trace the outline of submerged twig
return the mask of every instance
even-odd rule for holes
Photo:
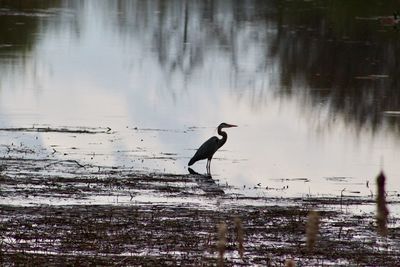
[[[84,168],[88,165],[84,165],[80,163],[76,160],[61,160],[59,161],[53,162],[46,165],[45,168],[46,168],[52,165],[64,162],[71,162],[77,164],[79,167]]]
[[[345,188],[341,190],[340,201],[340,207],[342,211],[343,197],[343,192],[347,189]]]

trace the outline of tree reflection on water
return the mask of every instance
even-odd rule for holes
[[[125,47],[129,47],[131,39],[141,40],[142,50],[147,56],[155,57],[168,80],[177,75],[183,78],[182,84],[186,84],[197,71],[203,70],[206,58],[227,62],[231,67],[232,90],[240,90],[245,86],[251,89],[237,96],[242,101],[251,101],[262,106],[267,91],[273,90],[276,97],[297,97],[317,110],[320,105],[328,105],[331,121],[340,115],[350,124],[360,129],[364,127],[375,129],[389,126],[395,133],[399,133],[399,117],[384,117],[384,111],[400,111],[399,69],[399,32],[392,28],[379,24],[379,17],[389,16],[398,9],[397,1],[365,1],[361,4],[355,1],[211,1],[85,1],[78,3],[67,1],[1,1],[0,12],[0,68],[9,72],[15,62],[10,57],[22,58],[18,64],[24,64],[24,59],[34,55],[33,50],[40,40],[38,34],[45,34],[46,29],[65,31],[67,22],[69,31],[73,31],[78,39],[85,29],[85,20],[96,19],[103,21],[105,27],[112,28],[115,36],[123,41]],[[169,86],[169,94],[178,101],[181,91],[188,88]],[[269,76],[268,82],[264,83],[265,76]],[[66,20],[56,18],[67,16]]]

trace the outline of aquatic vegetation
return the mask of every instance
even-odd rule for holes
[[[218,225],[218,241],[217,245],[218,251],[218,266],[224,266],[224,256],[226,248],[226,241],[227,229],[227,225],[223,222]]]
[[[306,233],[307,247],[311,252],[314,248],[317,238],[319,232],[319,228],[320,218],[318,212],[312,210],[308,213],[308,217],[306,229]]]
[[[386,197],[385,184],[386,178],[383,172],[382,172],[378,175],[377,180],[377,195],[376,199],[377,209],[377,214],[376,218],[377,222],[377,229],[379,234],[383,236],[386,236],[388,232],[387,225],[389,211],[386,204]]]
[[[239,217],[235,217],[234,222],[235,227],[235,231],[237,246],[238,252],[242,260],[244,259],[244,231],[242,222],[240,218]]]

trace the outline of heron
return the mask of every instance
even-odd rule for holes
[[[210,174],[210,168],[211,160],[215,152],[226,143],[227,139],[227,133],[221,130],[224,128],[238,127],[236,125],[225,123],[221,123],[218,127],[218,134],[222,136],[221,140],[216,136],[214,136],[210,138],[202,144],[196,152],[195,154],[190,160],[188,164],[190,166],[194,164],[196,162],[200,160],[207,159],[207,163],[206,167],[207,171],[207,174]]]

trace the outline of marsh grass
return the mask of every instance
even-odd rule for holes
[[[296,265],[295,261],[291,259],[287,259],[285,262],[285,267],[296,267]]]
[[[223,265],[224,267],[224,256],[226,248],[227,237],[227,227],[226,223],[223,222],[218,225],[218,241],[217,245],[218,253],[218,266],[222,267]]]
[[[388,220],[389,211],[386,204],[386,192],[385,188],[386,178],[383,172],[381,172],[378,176],[376,180],[377,180],[377,195],[376,199],[377,211],[376,222],[377,220],[377,229],[378,233],[382,236],[387,236],[388,232],[387,224]]]
[[[306,229],[306,239],[307,247],[310,252],[313,251],[315,245],[317,241],[319,230],[320,217],[318,212],[313,210],[308,213]]]
[[[236,240],[237,244],[237,248],[239,255],[242,260],[244,260],[244,231],[242,222],[240,218],[239,217],[235,217],[234,219],[235,231]]]

